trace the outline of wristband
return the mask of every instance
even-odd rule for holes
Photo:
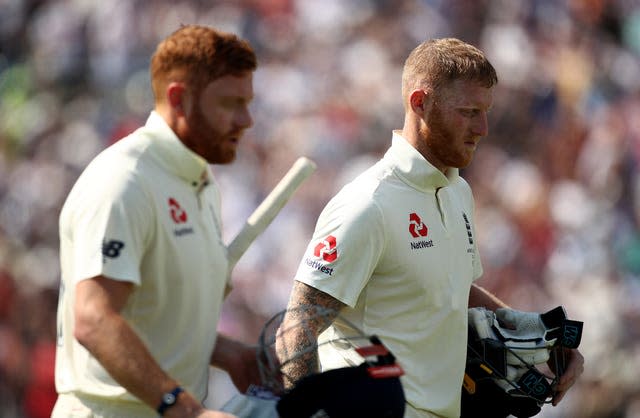
[[[177,400],[179,394],[185,390],[182,387],[178,386],[171,391],[163,394],[161,404],[158,406],[157,411],[161,417],[163,416],[167,409],[176,404]]]

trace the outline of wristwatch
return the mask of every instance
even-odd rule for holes
[[[157,412],[162,416],[164,415],[165,411],[176,403],[179,394],[185,390],[182,387],[178,386],[171,391],[163,394],[161,404],[157,407]]]

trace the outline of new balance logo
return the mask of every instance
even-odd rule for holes
[[[101,252],[103,256],[103,262],[106,262],[106,258],[110,258],[114,259],[119,257],[122,250],[125,246],[124,242],[117,240],[108,240],[110,241],[103,240]]]

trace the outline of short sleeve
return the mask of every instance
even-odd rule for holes
[[[332,296],[353,308],[373,273],[383,253],[386,241],[383,226],[382,211],[373,199],[354,193],[354,188],[345,188],[330,201],[320,215],[311,241],[308,245],[295,277],[296,280],[307,284]]]
[[[69,231],[70,243],[66,250],[70,256],[70,264],[73,271],[72,278],[74,282],[101,275],[114,279],[141,284],[140,265],[146,243],[150,234],[153,216],[153,206],[133,172],[114,173],[104,170],[98,173],[94,167],[81,182],[74,188],[72,201],[66,203],[72,206],[69,215],[61,219],[61,227]]]

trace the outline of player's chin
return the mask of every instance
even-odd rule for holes
[[[235,150],[231,152],[225,154],[225,158],[223,160],[220,164],[229,164],[233,163],[236,159],[236,154]]]
[[[459,169],[463,169],[469,166],[471,163],[473,159],[473,153],[465,153],[464,155],[460,155],[459,158],[456,159],[449,164],[449,166],[454,167]]]
[[[476,146],[469,146],[464,149],[464,153],[463,151],[460,156],[461,164],[464,165],[460,168],[468,167],[466,166],[470,165],[473,160],[476,150]]]
[[[221,164],[219,165],[229,164],[233,163],[236,159],[236,152],[235,148],[231,149],[218,150],[215,152],[211,153],[210,157],[206,160],[211,164]]]

